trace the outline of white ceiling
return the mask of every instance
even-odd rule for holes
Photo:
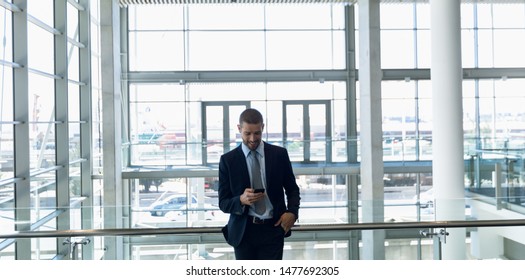
[[[347,3],[351,4],[359,2],[357,0],[119,0],[120,5],[123,7],[130,5],[145,4],[216,4],[239,3],[280,3],[285,4],[292,3],[290,4],[299,3]],[[506,4],[519,3],[524,4],[525,0],[461,0],[462,3],[497,3]],[[428,3],[430,0],[380,0],[381,3],[393,4],[414,3]]]

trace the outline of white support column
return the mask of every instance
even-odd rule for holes
[[[463,119],[462,110],[462,79],[460,1],[454,0],[430,0],[431,12],[431,70],[433,113],[433,185],[436,200],[435,209],[436,220],[465,220],[464,183]],[[451,234],[446,239],[446,243],[442,244],[442,259],[466,259],[465,229],[459,228],[446,230]]]
[[[62,33],[54,36],[55,60],[55,75],[62,77],[62,79],[55,79],[55,116],[54,118],[57,122],[55,126],[56,166],[63,166],[56,171],[56,202],[58,208],[67,209],[65,213],[57,217],[57,230],[69,230],[71,223],[70,217],[71,213],[69,208],[70,204],[69,151],[69,128],[68,75],[68,65],[67,10],[67,0],[55,0],[54,5],[54,27]],[[69,245],[64,245],[65,237],[57,238],[57,246],[58,254],[67,259],[70,258],[70,249]]]
[[[384,189],[383,178],[384,174],[383,159],[382,136],[381,85],[382,78],[380,54],[380,0],[359,0],[358,5],[359,11],[360,65],[359,69],[360,97],[360,114],[361,130],[360,134],[361,150],[361,165],[360,169],[362,198],[362,216],[364,222],[384,222]],[[385,253],[384,244],[385,234],[384,230],[371,230],[362,232],[363,246],[361,259],[371,259],[378,260],[385,259]]]
[[[102,87],[103,127],[103,155],[104,197],[103,201],[104,205],[104,228],[119,228],[123,225],[122,218],[122,169],[121,164],[122,160],[121,133],[122,113],[120,53],[120,28],[119,5],[117,0],[101,0],[100,5],[101,35],[101,53],[102,71],[101,75]],[[107,250],[103,259],[123,259],[123,250],[122,237],[105,237],[105,246]]]
[[[14,222],[16,231],[27,231],[31,230],[31,220],[30,151],[29,130],[30,132],[29,119],[29,101],[28,44],[27,40],[28,36],[28,25],[27,0],[16,0],[12,2],[22,11],[13,13],[13,61],[23,67],[13,69],[13,83],[14,121],[18,122],[14,127],[14,139],[16,143],[14,146],[14,178],[23,179],[15,183],[14,195],[15,203],[15,208],[14,212],[15,218]],[[32,257],[32,252],[31,240],[22,238],[15,243],[15,260],[30,260]]]
[[[93,146],[92,143],[93,136],[92,131],[93,127],[92,122],[92,93],[91,89],[93,80],[92,75],[91,61],[92,42],[96,42],[95,37],[91,33],[91,8],[89,0],[80,0],[79,3],[84,9],[79,12],[79,42],[89,42],[84,48],[79,49],[80,63],[80,80],[86,84],[80,88],[80,119],[82,122],[80,125],[80,157],[85,160],[81,165],[81,196],[90,198],[82,202],[81,218],[82,222],[82,229],[90,229],[94,228],[93,193],[93,183],[91,176],[93,170],[92,165]],[[82,246],[82,259],[87,260],[94,260],[94,242]],[[93,242],[95,237],[89,237]]]

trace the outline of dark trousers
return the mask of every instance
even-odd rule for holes
[[[274,223],[254,224],[250,221],[248,221],[243,238],[239,246],[234,247],[235,256],[237,260],[282,260],[284,243],[284,231],[281,226],[274,226]]]

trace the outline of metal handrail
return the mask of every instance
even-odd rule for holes
[[[341,224],[305,225],[300,225],[293,228],[294,231],[339,231],[362,230],[417,229],[444,228],[483,227],[525,226],[525,219],[514,219],[510,220],[487,220],[465,221],[443,221],[421,222],[376,223]],[[184,228],[144,228],[120,229],[116,228],[110,229],[94,229],[72,230],[42,231],[23,231],[0,234],[0,239],[31,238],[73,237],[98,236],[127,236],[150,235],[163,235],[221,233],[221,227],[186,227]]]

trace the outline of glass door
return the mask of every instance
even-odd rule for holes
[[[331,116],[330,101],[285,101],[283,104],[283,112],[284,116],[283,121],[283,142],[289,153],[292,161],[301,162],[317,162],[322,161],[331,162],[332,158],[331,131]]]
[[[203,164],[218,163],[221,155],[236,147],[241,139],[237,127],[239,116],[245,109],[250,107],[250,102],[203,102],[203,114],[202,118],[203,122],[203,144],[202,148]]]

